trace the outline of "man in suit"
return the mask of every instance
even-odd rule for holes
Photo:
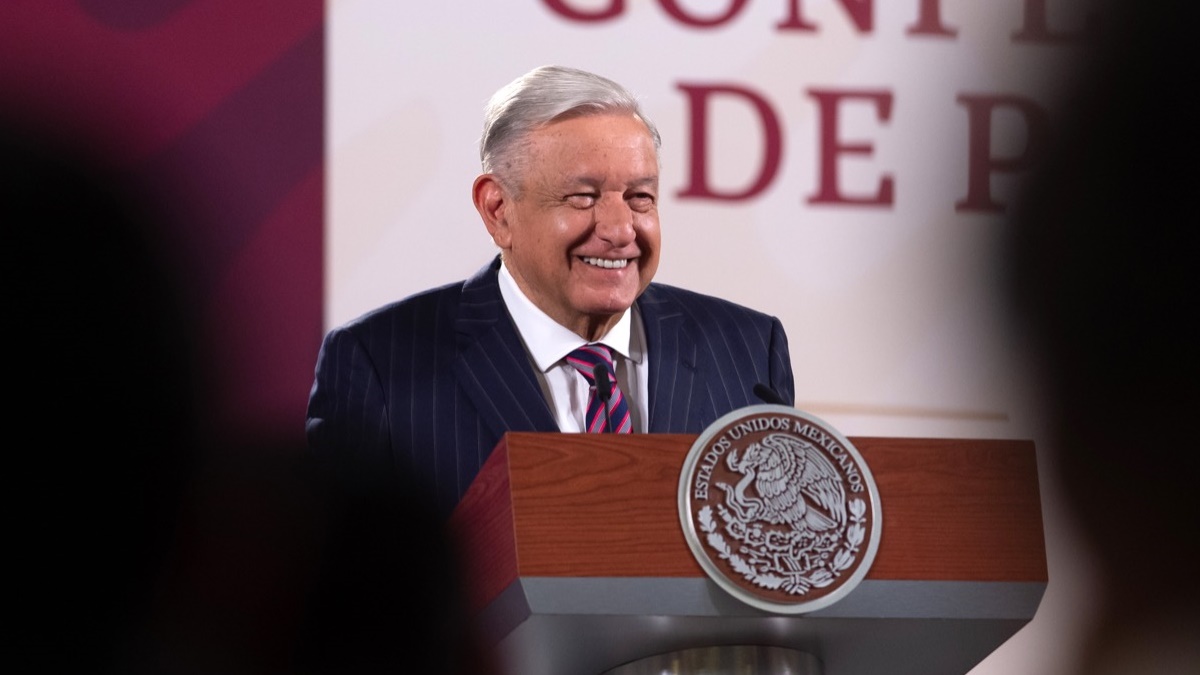
[[[330,332],[322,346],[309,405],[307,428],[310,445],[319,458],[378,466],[412,475],[430,489],[445,514],[450,512],[506,431],[578,432],[605,428],[604,416],[584,421],[596,388],[566,358],[579,346],[598,345],[607,359],[629,418],[623,430],[656,433],[698,433],[727,412],[762,401],[753,393],[756,384],[766,385],[789,405],[794,393],[787,338],[778,319],[723,300],[652,282],[660,256],[658,131],[629,92],[614,82],[584,71],[550,66],[533,70],[498,91],[488,104],[481,146],[483,172],[473,184],[473,202],[501,254],[470,279],[434,289],[383,307]]]

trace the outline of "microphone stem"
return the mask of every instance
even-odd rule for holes
[[[612,384],[607,371],[601,364],[596,364],[593,370],[593,375],[598,396],[599,396],[604,414],[606,433],[615,433],[612,424],[611,413],[609,403],[612,393]]]

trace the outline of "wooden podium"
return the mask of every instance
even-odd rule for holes
[[[760,645],[798,650],[815,656],[824,675],[963,675],[1031,619],[1045,590],[1047,575],[1035,452],[1031,441],[849,437],[875,476],[882,506],[882,535],[871,571],[846,598],[822,610],[799,616],[774,615],[739,602],[708,579],[690,552],[678,519],[678,484],[682,466],[696,435],[613,435],[509,433],[496,448],[452,518],[465,561],[472,608],[510,675],[597,675],[651,655],[717,645]]]

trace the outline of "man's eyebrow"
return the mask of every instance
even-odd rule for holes
[[[594,176],[584,175],[571,175],[567,174],[562,176],[562,185],[569,188],[580,186],[595,187],[603,182],[603,180]]]
[[[563,175],[561,184],[564,188],[569,189],[584,186],[593,188],[597,188],[605,183],[606,179],[602,177],[587,175]],[[656,175],[651,175],[633,179],[627,184],[627,188],[633,188],[654,187],[658,185],[660,178]]]
[[[656,175],[652,175],[636,179],[630,182],[630,187],[657,187],[660,178]]]

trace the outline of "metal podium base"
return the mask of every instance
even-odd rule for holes
[[[737,675],[748,673],[759,675],[821,675],[820,661],[807,652],[775,647],[759,646],[728,645],[687,649],[643,658],[607,671],[600,675]]]

